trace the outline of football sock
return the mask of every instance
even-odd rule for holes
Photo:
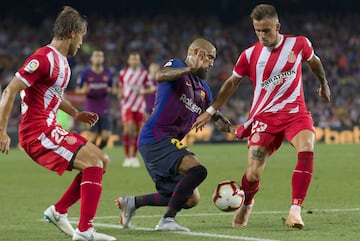
[[[75,177],[73,181],[63,195],[55,205],[55,210],[61,214],[65,214],[68,212],[68,208],[70,207],[80,199],[80,185],[82,177],[82,173],[80,171]]]
[[[205,179],[207,175],[207,171],[205,167],[201,165],[190,168],[187,172],[185,176],[178,182],[176,186],[169,202],[167,211],[164,216],[164,218],[169,217],[175,217],[176,213],[183,207],[184,207],[186,203],[191,196],[195,188]]]
[[[137,143],[138,139],[138,135],[137,134],[134,138],[133,136],[132,142],[133,140],[133,153],[132,157],[136,157],[137,152],[138,148]]]
[[[102,149],[107,145],[107,141],[109,140],[105,139],[107,140],[101,140],[100,145],[99,143],[99,148]]]
[[[102,185],[101,185],[103,173],[103,169],[99,167],[90,167],[83,170],[82,178],[81,183],[80,189],[81,193],[80,218],[78,228],[82,232],[87,230],[93,226],[93,219],[96,213],[97,208],[100,198],[102,190]]]
[[[130,157],[130,140],[131,140],[129,135],[123,135],[123,138],[122,139],[125,152],[125,156],[128,157]]]
[[[260,182],[259,180],[254,182],[249,182],[246,177],[246,174],[244,174],[242,178],[242,187],[241,187],[244,191],[245,192],[245,196],[244,205],[251,205],[254,197],[255,195],[258,191],[260,187]]]
[[[302,203],[305,197],[311,181],[313,171],[313,167],[314,153],[312,152],[299,152],[298,155],[298,160],[292,176],[292,205],[295,205],[302,206]]]
[[[154,194],[149,194],[141,196],[136,196],[135,199],[135,207],[138,208],[144,206],[167,206],[169,202],[170,198],[170,196],[165,196],[158,193],[152,193]]]

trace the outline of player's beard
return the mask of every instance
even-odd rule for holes
[[[206,77],[207,70],[203,68],[199,68],[196,72],[196,76],[200,77],[201,79],[205,79]]]

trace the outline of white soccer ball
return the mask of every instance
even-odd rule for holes
[[[244,191],[240,189],[240,187],[235,181],[227,180],[219,183],[216,188],[213,195],[213,201],[216,207],[220,210],[225,212],[229,212],[234,211],[240,208],[243,204],[245,197]]]

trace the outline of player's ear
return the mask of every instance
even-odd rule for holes
[[[278,31],[279,33],[281,25],[279,22],[276,24],[276,31]]]
[[[71,39],[75,37],[75,32],[73,31],[72,30],[69,34],[69,39]]]

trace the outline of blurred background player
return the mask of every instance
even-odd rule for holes
[[[121,115],[123,127],[122,140],[125,153],[125,159],[123,163],[123,167],[139,167],[140,163],[137,157],[137,141],[139,132],[144,122],[146,106],[145,97],[146,94],[150,94],[155,92],[155,88],[152,84],[148,77],[148,71],[141,66],[140,52],[130,52],[128,59],[128,67],[120,71],[118,96],[121,101]]]
[[[231,75],[223,85],[211,106],[199,117],[194,125],[196,129],[202,128],[238,88],[241,81],[245,76],[249,77],[253,84],[253,101],[247,121],[236,129],[234,129],[235,138],[244,138],[249,137],[248,144],[248,159],[246,171],[242,178],[242,188],[245,193],[244,205],[235,213],[232,223],[232,227],[245,227],[248,222],[254,202],[254,197],[260,187],[260,179],[268,159],[281,145],[284,139],[288,140],[296,150],[297,156],[297,163],[292,176],[292,197],[291,206],[285,224],[289,227],[302,229],[304,225],[301,215],[301,208],[311,181],[313,169],[315,131],[311,114],[307,111],[302,85],[302,61],[306,62],[320,84],[318,91],[319,96],[330,102],[330,91],[322,63],[315,53],[310,41],[305,36],[280,35],[280,25],[276,9],[272,5],[264,4],[259,4],[252,10],[251,17],[258,42],[241,53]]]
[[[160,69],[160,64],[155,62],[152,62],[149,66],[148,70],[149,72],[148,77],[155,89],[156,90],[158,85],[158,83],[156,79],[156,76],[158,72]],[[153,92],[145,95],[146,105],[146,113],[145,120],[147,120],[150,116],[153,110],[155,103],[156,95],[156,91]]]
[[[53,205],[47,208],[44,213],[44,218],[55,225],[64,233],[71,236],[73,240],[117,240],[113,237],[94,231],[93,222],[96,213],[102,190],[102,181],[103,175],[110,162],[109,158],[96,146],[77,133],[69,132],[61,127],[57,122],[56,117],[59,108],[78,121],[94,125],[99,117],[96,113],[84,111],[80,112],[62,97],[69,82],[71,71],[66,56],[75,56],[82,44],[83,38],[87,31],[87,20],[74,9],[67,6],[59,13],[54,24],[53,31],[53,39],[49,44],[38,49],[29,57],[15,75],[4,91],[0,103],[0,151],[8,153],[10,144],[10,139],[6,132],[10,113],[17,93],[21,92],[22,104],[21,103],[22,114],[19,129],[19,142],[24,151],[38,164],[62,175],[64,171],[76,169],[80,171],[61,198]],[[80,199],[80,218],[77,229],[74,230],[67,217],[68,209]]]
[[[175,220],[176,215],[182,208],[191,208],[197,205],[200,199],[200,195],[197,188],[207,176],[207,171],[197,158],[181,141],[190,130],[197,117],[205,110],[212,101],[211,90],[205,81],[206,73],[213,65],[216,57],[216,48],[207,40],[200,38],[195,40],[190,44],[185,62],[178,59],[170,59],[159,72],[157,79],[159,83],[154,111],[140,133],[139,142],[139,149],[149,173],[155,184],[157,192],[150,194],[138,196],[121,196],[116,201],[121,211],[120,222],[124,228],[129,228],[131,219],[136,209],[145,206],[167,206],[167,210],[154,229],[161,231],[180,231],[189,232],[188,228],[179,225]],[[229,127],[226,121],[224,127]]]
[[[104,66],[104,52],[100,50],[93,50],[90,60],[91,62],[91,67],[83,71],[78,79],[76,90],[76,93],[86,95],[85,110],[99,114],[99,120],[94,126],[90,127],[90,133],[89,140],[96,144],[99,135],[102,139],[98,145],[101,150],[106,146],[107,142],[111,135],[110,108],[110,96],[113,91],[113,76],[110,70]]]

